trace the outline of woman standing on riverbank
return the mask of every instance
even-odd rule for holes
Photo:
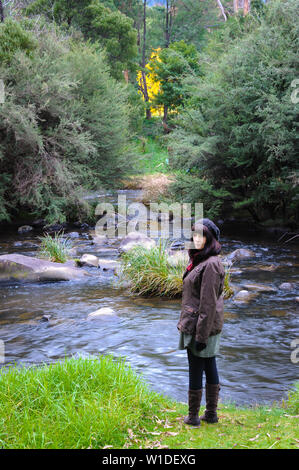
[[[184,419],[184,423],[199,426],[201,420],[211,423],[218,422],[217,406],[220,387],[216,359],[219,348],[220,337],[223,325],[223,291],[225,271],[222,262],[218,256],[221,251],[221,246],[219,242],[220,230],[210,219],[204,218],[192,225],[192,238],[194,248],[189,249],[188,253],[191,260],[183,275],[183,282],[182,305],[180,317],[177,327],[180,331],[179,349],[187,349],[189,368],[189,383],[188,398],[189,414]],[[206,393],[206,409],[204,415],[198,417],[203,391],[202,379],[204,370],[206,381],[205,389]]]

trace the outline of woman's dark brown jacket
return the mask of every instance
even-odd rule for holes
[[[224,305],[223,292],[225,272],[224,268],[219,256],[213,255],[201,262],[195,267],[190,272],[186,270],[183,275],[183,281],[182,304],[180,318],[177,327],[180,331],[189,334],[195,334],[196,341],[207,344],[208,337],[218,334],[222,331],[224,314]]]

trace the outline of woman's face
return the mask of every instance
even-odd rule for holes
[[[202,234],[198,232],[194,232],[193,236],[193,240],[195,247],[195,249],[202,249],[205,245],[206,241],[206,237],[202,235]]]

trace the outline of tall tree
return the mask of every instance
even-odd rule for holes
[[[165,19],[165,47],[168,48],[171,41],[171,36],[174,19],[177,11],[177,5],[176,7],[177,0],[166,0]]]
[[[142,78],[140,82],[140,88],[142,92],[147,106],[146,107],[146,115],[147,119],[151,119],[151,113],[149,105],[149,96],[147,86],[145,67],[146,65],[146,38],[147,28],[146,30],[147,22],[147,0],[143,0],[143,44],[142,48],[141,71],[141,76]]]

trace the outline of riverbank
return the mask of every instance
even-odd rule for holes
[[[259,223],[255,222],[249,217],[242,213],[242,216],[236,216],[220,217],[215,219],[215,223],[219,226],[222,238],[232,236],[256,240],[262,240],[272,242],[276,242],[281,246],[299,245],[299,237],[298,228],[291,223],[290,225],[284,224],[280,219],[276,221],[271,219]],[[47,226],[45,219],[34,217],[28,213],[24,213],[10,221],[0,222],[0,234],[14,233],[19,236],[30,233],[34,235],[48,232],[52,233],[62,231],[66,233],[76,230],[83,231],[90,229],[94,229],[100,217],[93,216],[91,220],[59,222]],[[149,207],[150,202],[163,201],[163,197],[167,190],[168,185],[173,181],[173,175],[158,173],[154,174],[134,177],[125,180],[123,185],[120,189],[123,194],[132,191],[136,191],[136,201],[144,204]],[[19,228],[24,226],[28,227],[29,231],[19,232]],[[93,204],[95,208],[100,199],[95,198]],[[115,211],[117,211],[117,201],[115,201]],[[140,191],[140,196],[137,196],[137,191]]]
[[[118,449],[123,448],[169,449],[248,448],[298,448],[299,441],[296,433],[299,409],[299,385],[290,393],[287,401],[269,406],[257,406],[252,409],[219,402],[219,423],[212,425],[204,423],[198,428],[189,427],[183,423],[183,417],[187,412],[187,404],[177,402],[167,397],[152,391],[141,376],[136,374],[129,364],[120,359],[114,359],[110,356],[101,356],[97,358],[92,356],[83,358],[68,358],[52,364],[27,368],[14,366],[2,368],[0,375],[0,444],[3,449],[70,448]]]

